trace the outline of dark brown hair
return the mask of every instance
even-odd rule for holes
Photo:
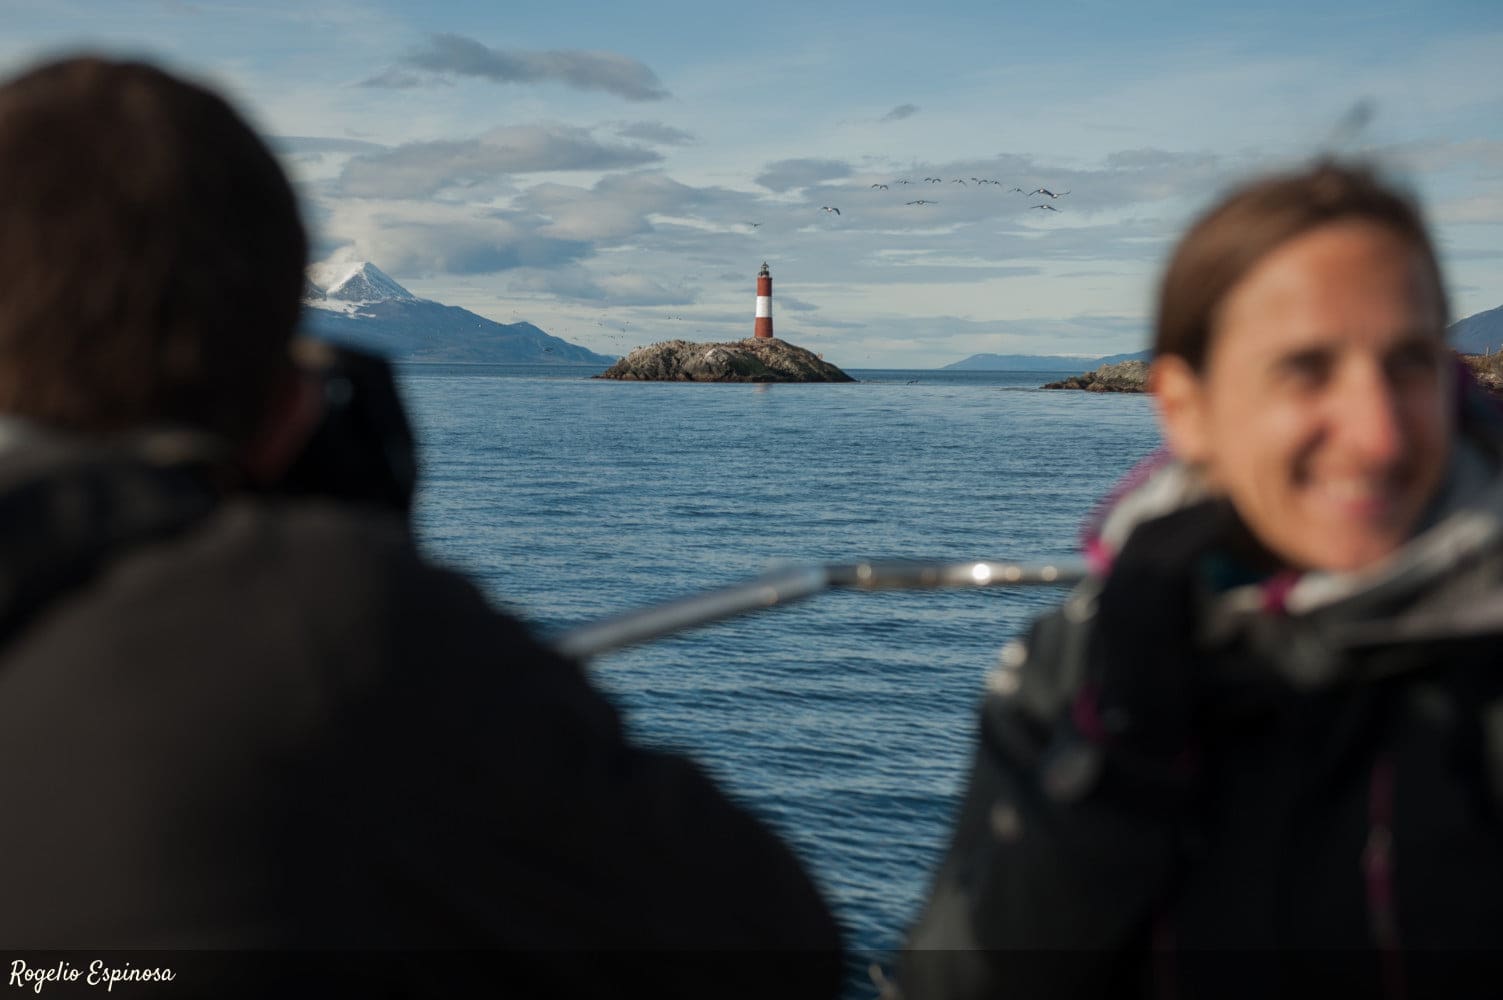
[[[1265,256],[1289,240],[1330,222],[1361,219],[1389,228],[1418,252],[1436,291],[1442,329],[1448,320],[1449,312],[1436,254],[1417,205],[1365,166],[1322,160],[1303,170],[1266,177],[1236,189],[1203,215],[1180,241],[1160,284],[1154,342],[1154,356],[1180,355],[1196,370],[1203,370],[1220,304],[1231,289]]]
[[[243,119],[221,97],[145,64],[80,57],[45,64],[0,85],[0,410],[67,428],[104,432],[156,423],[180,423],[215,431],[237,443],[248,439],[260,422],[288,356],[288,344],[298,317],[307,247],[292,188],[270,152]]]

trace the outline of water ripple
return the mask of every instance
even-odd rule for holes
[[[613,383],[545,373],[413,365],[400,374],[424,453],[415,519],[424,545],[437,559],[470,572],[495,599],[547,633],[640,605],[735,582],[790,562],[849,562],[864,558],[1046,559],[1071,553],[1081,517],[1133,462],[1158,444],[1147,399],[1033,391],[1045,376],[970,372],[868,373],[874,380],[846,386],[744,386]],[[632,735],[650,745],[691,753],[736,797],[786,836],[825,889],[859,954],[880,955],[897,945],[922,900],[958,801],[974,743],[981,684],[1001,645],[1060,594],[1044,590],[828,594],[785,609],[716,624],[612,655],[592,665],[597,680],[622,710]]]

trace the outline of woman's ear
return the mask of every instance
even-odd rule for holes
[[[239,464],[253,485],[267,486],[277,482],[293,464],[317,427],[323,414],[324,396],[321,380],[313,373],[300,366],[289,365],[280,377],[270,404],[259,429],[242,450]]]
[[[1148,387],[1153,395],[1161,432],[1167,445],[1179,460],[1192,464],[1203,464],[1208,457],[1206,391],[1201,377],[1183,357],[1169,354],[1156,357],[1149,370]]]

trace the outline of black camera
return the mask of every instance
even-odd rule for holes
[[[293,357],[300,366],[318,376],[323,388],[323,416],[305,447],[276,489],[286,494],[326,496],[349,502],[376,504],[410,516],[417,475],[415,439],[396,386],[392,366],[387,360],[370,352],[325,341],[300,338],[293,345]]]

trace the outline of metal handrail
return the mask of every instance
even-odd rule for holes
[[[744,582],[637,609],[569,630],[553,640],[553,647],[563,655],[583,660],[609,651],[645,642],[671,633],[755,611],[788,604],[831,589],[882,590],[1009,586],[1060,586],[1076,584],[1088,574],[1084,564],[1072,561],[1038,564],[974,561],[953,563],[901,560],[794,566],[769,572]]]

